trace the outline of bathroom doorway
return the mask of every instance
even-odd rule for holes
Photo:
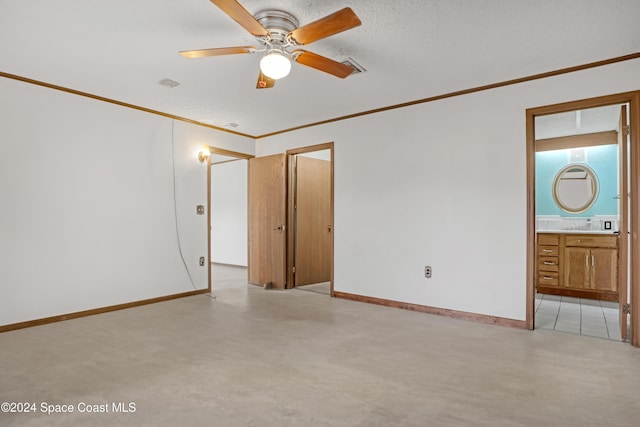
[[[637,92],[527,110],[528,158],[528,286],[527,305],[527,322],[530,329],[549,329],[615,340],[628,340],[638,346],[635,318],[629,315],[638,291],[632,279],[638,275],[637,265],[638,249],[630,246],[630,225],[638,223],[638,210],[632,208],[638,201],[632,190],[635,185],[632,178],[638,176],[637,159],[637,136],[631,134],[629,124],[637,113]]]

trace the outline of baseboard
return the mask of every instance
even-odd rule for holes
[[[521,329],[527,329],[526,321],[512,319],[447,309],[402,302],[341,292],[333,291],[333,297],[366,303],[380,305],[442,316],[481,323],[490,324]]]
[[[143,300],[126,303],[104,307],[44,318],[0,326],[0,333],[20,329],[52,323],[67,320],[115,311],[166,301],[195,295],[209,293],[208,289],[198,290],[175,294]]]
[[[619,302],[619,296],[617,292],[597,291],[583,291],[575,289],[557,288],[558,287],[542,286],[538,285],[536,289],[538,293],[579,298],[610,301],[615,302]]]

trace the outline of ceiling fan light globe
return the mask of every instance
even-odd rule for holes
[[[291,61],[286,57],[280,53],[276,52],[270,52],[261,59],[260,64],[260,69],[264,75],[275,80],[282,78],[288,75],[291,69]]]

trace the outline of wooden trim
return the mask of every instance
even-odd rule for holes
[[[349,119],[382,112],[464,95],[527,82],[613,64],[640,58],[640,51],[630,54],[580,65],[532,75],[500,82],[461,90],[407,102],[379,108],[302,125],[256,136],[238,132],[208,124],[119,101],[60,86],[55,85],[0,71],[0,76],[65,92],[142,111],[209,128],[253,139],[260,139],[297,130]]]
[[[186,297],[202,294],[209,293],[208,289],[189,291],[184,293],[174,294],[143,300],[120,304],[66,314],[28,321],[5,325],[0,326],[0,333],[20,329],[68,320],[89,316],[141,306]]]
[[[228,160],[217,162],[210,162],[210,165],[214,166],[217,165],[233,162],[244,160],[246,159],[243,159],[238,158],[236,159]]]
[[[631,91],[597,97],[574,101],[571,101],[526,109],[529,111],[535,116],[540,116],[568,112],[576,110],[581,110],[619,104],[630,103],[638,91]]]
[[[544,286],[538,285],[537,288],[538,293],[571,297],[601,300],[616,302],[618,301],[618,292],[594,291],[563,288],[552,286]]]
[[[334,213],[334,142],[328,142],[309,146],[291,149],[286,151],[287,156],[288,170],[287,186],[288,190],[287,201],[288,206],[287,211],[288,216],[287,223],[288,230],[287,235],[287,247],[289,248],[287,252],[287,288],[295,288],[294,275],[292,271],[294,260],[294,226],[293,198],[294,194],[293,187],[293,182],[294,172],[292,159],[295,155],[329,149],[330,151],[330,167],[331,203],[330,210],[332,231],[331,229],[331,256],[330,263],[331,267],[330,278],[330,295],[333,296],[334,282],[334,244],[335,240]]]
[[[293,269],[295,262],[295,210],[294,210],[295,182],[297,178],[295,171],[297,161],[294,154],[287,153],[286,157],[287,159],[287,204],[286,208],[287,216],[287,229],[286,244],[287,248],[286,255],[286,288],[291,289],[295,287],[295,274],[293,273]]]
[[[269,133],[255,136],[255,140],[302,129],[363,116],[416,105],[478,92],[527,82],[565,74],[599,67],[640,58],[640,52],[630,54],[571,67],[564,68],[556,70],[500,82],[476,87],[447,93],[417,100],[374,109],[352,114],[298,126]]]
[[[434,307],[396,301],[347,293],[335,291],[333,297],[354,301],[367,303],[408,310],[437,315],[463,320],[467,320],[479,323],[483,323],[522,329],[527,329],[527,325],[525,321],[494,316],[472,313],[448,309]]]
[[[640,197],[639,193],[640,189],[640,92],[635,92],[630,103],[630,152],[631,160],[630,171],[631,183],[630,188],[631,196],[629,206],[631,212],[630,227],[631,232],[630,255],[630,294],[629,298],[631,309],[630,323],[631,327],[631,334],[630,341],[633,346],[640,347],[640,228]]]
[[[294,153],[286,152],[287,166],[287,204],[286,208],[287,214],[287,237],[286,266],[287,288],[291,289],[295,288],[295,274],[292,269],[295,267],[296,241],[295,235],[296,227],[295,203],[294,198],[297,194],[296,190],[297,180],[297,160]]]
[[[323,143],[310,146],[302,147],[288,150],[285,152],[289,155],[293,155],[311,152],[319,151],[327,149],[333,149],[333,142],[329,142],[327,143]]]
[[[535,151],[539,152],[562,149],[568,149],[594,146],[618,144],[618,131],[606,131],[594,133],[542,139],[535,140]]]
[[[331,152],[330,150],[331,158],[331,163],[330,167],[331,179],[330,183],[331,189],[331,204],[330,208],[331,222],[331,240],[330,247],[331,245],[330,272],[330,294],[333,298],[335,296],[334,287],[334,269],[335,247],[335,226],[334,203],[334,144],[335,143],[331,142]]]
[[[619,181],[619,209],[621,218],[628,218],[629,212],[629,200],[628,196],[629,192],[628,148],[628,138],[624,130],[628,123],[627,105],[625,104],[620,109],[618,141],[619,153],[618,165],[619,169],[618,177]],[[629,236],[628,221],[621,221],[619,229],[618,270],[618,277],[619,309],[622,314],[622,306],[628,302],[628,287],[629,279],[628,275],[629,259]],[[621,338],[628,341],[627,330],[627,316],[621,316],[618,322],[621,330]]]
[[[234,157],[240,160],[243,159],[247,159],[247,160],[255,157],[254,155],[238,152],[224,149],[212,146],[208,146],[210,153],[213,154],[223,155],[225,156]]]
[[[0,71],[0,77],[3,77],[60,91],[97,100],[140,111],[165,117],[184,122],[200,126],[209,128],[228,133],[250,138],[255,139],[252,135],[242,133],[196,121],[191,119],[186,118],[131,104],[77,90],[64,87],[24,77]]]
[[[210,160],[207,163],[207,236],[208,250],[207,259],[209,260],[208,265],[208,288],[210,293],[212,289],[212,270],[211,265],[213,262],[211,259],[211,226],[212,228],[211,219],[211,190],[212,192],[211,183],[211,169],[213,165]],[[223,162],[215,163],[216,164],[220,164],[240,160],[248,160],[255,157],[254,155],[247,154],[224,149],[212,146],[207,146],[211,154],[217,154],[232,157],[236,159]],[[247,254],[248,252],[248,241],[247,243]],[[248,196],[248,187],[247,189],[247,198]],[[247,174],[249,169],[247,166]]]
[[[100,96],[77,90],[55,85],[0,71],[0,76],[15,80],[94,99],[149,113],[171,118],[196,125],[254,139],[259,139],[307,128],[383,112],[439,100],[518,84],[590,69],[632,60],[640,58],[640,51],[617,57],[561,69],[500,82],[446,93],[416,100],[346,115],[293,127],[259,135],[252,135],[234,131],[166,113]]]
[[[527,187],[526,204],[527,232],[526,249],[526,318],[527,329],[534,330],[535,307],[536,238],[535,201],[535,118],[532,112],[528,110],[526,112],[526,182]]]
[[[207,217],[207,254],[206,259],[208,260],[207,265],[207,269],[208,281],[207,279],[209,293],[212,289],[212,273],[211,262],[212,264],[211,255],[211,244],[212,246],[211,237],[212,228],[211,225],[211,182],[212,166],[209,158],[207,162],[207,193],[206,197],[207,201],[206,213]]]

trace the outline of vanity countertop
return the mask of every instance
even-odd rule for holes
[[[607,235],[620,234],[611,230],[540,230],[536,233],[542,234],[540,233],[555,234],[596,234]]]

